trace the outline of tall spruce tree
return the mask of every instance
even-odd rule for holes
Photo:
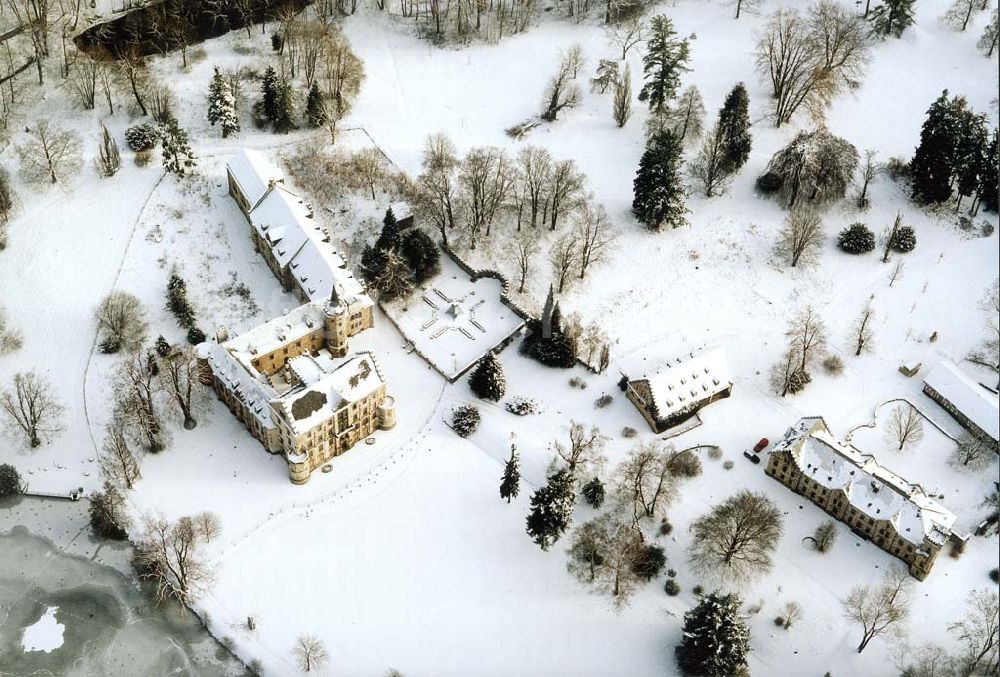
[[[748,95],[744,85],[741,81],[735,85],[728,95],[719,113],[719,126],[723,136],[725,157],[724,164],[727,173],[734,173],[740,169],[748,159],[752,144],[748,106]]]
[[[502,479],[500,486],[500,494],[501,498],[506,500],[509,504],[512,498],[516,498],[519,494],[520,476],[520,460],[515,447],[512,443],[510,457],[506,462]]]
[[[944,90],[940,96],[928,109],[927,118],[922,127],[920,143],[910,164],[912,183],[912,197],[925,204],[945,202],[951,195],[952,162],[958,134],[958,121],[955,115],[958,105],[957,100],[948,101],[948,91]]]
[[[977,195],[972,210],[974,216],[980,205],[986,212],[998,212],[998,183],[1000,179],[998,175],[998,139],[998,130],[994,129],[991,140],[982,158],[982,162],[978,174]]]
[[[958,195],[956,201],[956,213],[960,208],[962,199],[974,194],[979,186],[979,173],[983,165],[983,160],[988,148],[988,132],[986,116],[969,110],[964,110],[959,125],[959,131],[953,158],[955,181]]]
[[[419,228],[412,228],[401,237],[400,252],[412,270],[415,282],[419,284],[436,275],[440,268],[440,252],[437,246],[429,235]]]
[[[676,228],[685,224],[687,210],[684,204],[685,190],[681,175],[682,146],[680,140],[667,129],[656,133],[650,140],[640,162],[634,182],[634,197],[632,207],[633,214],[650,229],[659,230],[666,227]]]
[[[277,102],[279,82],[277,74],[272,66],[268,66],[266,69],[262,78],[262,99],[261,103],[263,116],[265,120],[273,124],[277,117]]]
[[[219,122],[224,139],[239,131],[240,128],[235,99],[230,86],[223,78],[218,68],[215,66],[212,80],[210,82],[208,98],[209,104],[207,114],[208,120],[212,126]]]
[[[318,83],[314,81],[308,92],[306,100],[305,118],[307,123],[310,127],[317,128],[325,124],[327,120],[327,114],[322,92],[319,87]]]
[[[899,39],[906,28],[915,23],[914,12],[915,0],[884,0],[881,4],[871,10],[867,17],[871,25],[871,34],[883,38],[891,35]]]
[[[700,677],[732,677],[746,672],[746,657],[749,650],[750,632],[740,617],[741,600],[737,595],[714,592],[702,599],[698,605],[685,614],[682,641],[675,649],[676,660],[683,673]]]
[[[531,510],[526,520],[526,530],[536,544],[546,550],[559,539],[569,526],[575,502],[574,476],[565,469],[561,469],[549,477],[546,485],[535,491],[530,500]]]
[[[650,36],[646,43],[646,52],[643,58],[643,69],[645,82],[638,95],[639,101],[647,103],[651,111],[664,113],[674,98],[679,87],[681,74],[691,69],[687,66],[689,58],[689,45],[687,40],[678,38],[672,20],[663,15],[656,15],[650,21]]]
[[[273,128],[275,132],[284,134],[295,128],[294,119],[294,103],[292,87],[289,81],[279,79],[275,91]]]
[[[506,390],[506,381],[502,366],[496,354],[491,351],[484,356],[471,375],[469,383],[471,389],[479,398],[496,402],[502,398]]]
[[[162,162],[164,169],[179,176],[183,176],[196,166],[196,157],[191,150],[187,133],[172,115],[168,115],[164,123],[160,128],[159,137],[161,145]]]

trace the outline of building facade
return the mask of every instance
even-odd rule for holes
[[[720,399],[728,398],[732,394],[733,383],[724,351],[720,347],[683,360],[678,360],[650,375],[634,379],[623,376],[621,383],[627,397],[635,406],[654,432],[658,434],[683,423],[697,414],[700,409]]]
[[[930,572],[942,547],[949,541],[961,541],[965,539],[952,531],[957,517],[935,500],[919,485],[910,483],[878,463],[875,458],[835,439],[820,416],[802,419],[787,431],[769,454],[766,473],[800,495],[807,498],[856,533],[907,564],[911,575],[923,581]]]

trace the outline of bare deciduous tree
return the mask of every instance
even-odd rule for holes
[[[199,537],[208,542],[220,535],[222,530],[221,521],[219,517],[216,513],[208,511],[204,511],[195,515],[192,519],[194,527]]]
[[[296,640],[292,650],[293,655],[301,670],[309,672],[323,665],[329,658],[329,654],[322,641],[314,635],[300,635]]]
[[[869,205],[869,201],[867,196],[870,185],[884,170],[883,165],[876,160],[877,152],[871,149],[867,149],[864,154],[864,159],[860,167],[858,194],[857,199],[857,206],[861,209],[866,209]]]
[[[455,175],[459,162],[453,142],[445,134],[431,134],[425,142],[422,161],[423,172],[417,178],[418,196],[418,206],[438,230],[444,243],[448,243],[447,230],[455,228],[458,197],[458,187]]]
[[[704,139],[698,153],[688,164],[688,172],[700,185],[706,197],[711,197],[724,193],[729,183],[730,175],[728,168],[727,145],[726,137],[721,127],[716,123]]]
[[[584,278],[588,269],[591,265],[605,262],[613,250],[616,237],[609,220],[605,208],[588,200],[584,202],[578,211],[575,222],[575,229],[576,239],[580,247],[578,259],[580,280]]]
[[[201,546],[201,538],[190,517],[181,517],[175,524],[161,518],[146,520],[142,537],[136,545],[133,556],[134,565],[140,580],[153,584],[155,599],[159,603],[172,598],[187,604],[194,599],[211,583],[213,576],[205,561]]]
[[[61,418],[64,409],[55,396],[48,382],[33,371],[16,373],[11,387],[0,393],[0,409],[7,415],[9,428],[13,431],[20,431],[27,439],[31,448],[35,448],[59,434],[63,429]]]
[[[21,332],[16,328],[11,326],[8,322],[5,310],[0,305],[0,356],[19,350],[23,344],[23,337]]]
[[[572,278],[572,271],[578,264],[578,255],[579,247],[575,233],[565,233],[558,238],[549,251],[549,261],[551,265],[557,289],[560,294],[565,290],[567,282]]]
[[[771,556],[783,531],[781,511],[764,494],[747,491],[742,491],[729,498],[692,523],[691,528],[693,540],[688,552],[690,561],[695,569],[704,573],[713,574],[724,580],[746,580],[768,572],[772,566]]]
[[[975,364],[989,368],[995,372],[1000,373],[1000,280],[995,280],[993,284],[989,287],[979,305],[985,316],[985,323],[987,336],[975,350],[971,352],[966,359]]]
[[[109,423],[105,430],[105,437],[102,454],[98,457],[102,472],[107,479],[130,490],[141,477],[140,468],[130,448],[125,434],[124,423],[116,418]]]
[[[856,651],[860,654],[872,639],[899,630],[909,614],[909,584],[908,575],[904,570],[893,569],[887,572],[883,581],[876,586],[870,585],[860,585],[853,587],[843,603],[845,617],[861,625],[863,629],[862,639]]]
[[[626,63],[620,74],[618,74],[614,82],[613,92],[612,115],[618,127],[623,128],[630,118],[632,113],[632,89],[631,82],[632,78],[630,66]]]
[[[787,630],[791,628],[793,624],[802,619],[803,613],[802,607],[796,601],[788,601],[782,608],[780,612],[780,617],[782,620],[782,627]]]
[[[817,258],[823,243],[825,235],[821,218],[818,213],[811,209],[799,208],[791,212],[786,218],[785,222],[775,246],[775,253],[786,260],[792,268],[802,264],[813,263]]]
[[[1000,602],[996,590],[981,589],[970,592],[967,599],[967,614],[964,619],[949,626],[949,630],[956,636],[963,647],[959,656],[960,674],[964,676],[979,675],[996,675],[1000,666]]]
[[[509,250],[518,274],[518,293],[524,293],[525,285],[533,269],[533,261],[539,250],[538,238],[533,230],[525,229],[516,234],[512,241],[512,245]]]
[[[862,353],[871,351],[874,338],[874,309],[870,301],[862,309],[852,328],[851,337],[852,345],[855,350],[855,356],[860,356]]]
[[[113,291],[104,298],[97,311],[98,329],[105,333],[104,348],[105,352],[116,352],[120,347],[130,352],[138,350],[145,338],[147,326],[142,303],[133,295],[124,291]]]
[[[550,179],[547,189],[550,230],[555,230],[562,215],[576,208],[584,197],[584,187],[587,179],[578,169],[574,161],[570,159],[558,162],[553,167],[550,175]]]
[[[966,434],[959,439],[949,458],[949,462],[953,467],[975,471],[983,469],[991,465],[996,455],[992,444],[978,437]]]
[[[634,570],[634,562],[642,551],[643,543],[641,534],[629,524],[621,521],[611,513],[606,513],[584,524],[575,531],[573,543],[569,551],[568,570],[580,581],[599,591],[611,594],[614,598],[615,607],[620,609],[627,604],[631,595],[641,582]]]
[[[771,83],[775,125],[779,127],[789,121],[801,105],[817,97],[821,90],[822,76],[819,51],[811,36],[808,24],[795,9],[780,9],[773,14],[758,39],[755,54],[757,68],[768,76]]]
[[[160,387],[176,404],[183,420],[183,427],[189,430],[195,428],[198,423],[194,416],[204,408],[205,400],[203,389],[198,383],[198,363],[193,349],[181,349],[159,361],[159,371]]]
[[[541,115],[542,119],[551,122],[557,119],[559,112],[567,108],[575,107],[579,103],[581,94],[580,89],[574,82],[579,64],[572,58],[572,54],[567,54],[562,57],[556,73],[550,80],[546,88],[543,100],[543,111]]]
[[[120,76],[119,80],[124,88],[131,94],[141,115],[146,116],[148,112],[146,101],[146,92],[149,81],[149,75],[144,56],[137,45],[129,45],[122,52],[117,62]]]
[[[21,162],[21,172],[26,180],[41,182],[47,180],[54,184],[58,182],[60,176],[70,175],[78,171],[82,163],[80,138],[76,133],[51,124],[47,119],[42,119],[30,130],[28,139],[17,147],[17,152]]]
[[[982,0],[954,0],[952,4],[942,18],[944,22],[961,31],[965,31],[974,14],[979,11],[985,6]]]
[[[384,159],[380,151],[373,147],[367,147],[354,154],[351,158],[351,165],[356,175],[365,186],[369,189],[372,200],[376,200],[375,188],[385,179],[386,172],[383,164]]]
[[[887,438],[897,445],[897,451],[902,451],[911,447],[919,442],[923,437],[924,433],[922,416],[915,407],[907,403],[901,403],[891,412],[886,433]]]
[[[634,47],[644,41],[643,32],[645,28],[645,23],[639,14],[620,22],[606,25],[604,30],[609,41],[621,49],[621,60],[625,60],[628,52]]]
[[[587,430],[583,424],[572,421],[568,432],[569,444],[564,444],[557,439],[553,444],[553,449],[558,457],[565,465],[570,474],[581,477],[590,477],[598,474],[606,459],[602,453],[603,448],[607,439],[601,434],[599,429],[595,426]]]
[[[116,414],[135,438],[140,440],[148,451],[155,453],[163,449],[165,442],[157,404],[160,383],[157,377],[159,366],[152,355],[137,352],[127,356],[114,379],[114,386],[118,395]]]
[[[509,159],[503,150],[491,146],[471,149],[464,159],[459,171],[458,180],[466,212],[466,229],[471,248],[475,249],[481,235],[490,236],[493,222],[511,192],[514,178]]]
[[[524,190],[530,211],[530,225],[535,228],[539,219],[544,222],[550,195],[553,162],[551,154],[545,149],[529,146],[518,152],[518,163],[520,180],[524,182]]]
[[[670,130],[676,137],[686,142],[695,141],[701,137],[704,125],[705,109],[701,94],[696,86],[690,85],[682,91],[675,105],[667,112],[665,128]]]
[[[671,447],[664,447],[657,440],[637,445],[617,467],[613,480],[616,499],[620,506],[631,513],[633,524],[637,525],[642,519],[655,517],[663,512],[676,496],[676,482],[671,472],[671,460],[675,453]]]

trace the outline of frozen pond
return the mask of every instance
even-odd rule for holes
[[[178,607],[158,608],[119,570],[56,547],[50,540],[33,534],[23,525],[10,524],[31,513],[68,511],[70,504],[38,508],[46,504],[25,500],[0,504],[0,675],[64,675],[68,677],[159,675],[204,676],[242,675],[245,670],[205,631],[192,613]],[[90,540],[88,530],[77,532],[71,550],[93,550],[93,556],[108,554],[109,545]],[[51,533],[46,516],[31,528]],[[72,504],[72,509],[83,513],[86,504]],[[128,549],[115,546],[119,560]]]

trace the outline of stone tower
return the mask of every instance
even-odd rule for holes
[[[336,283],[333,283],[330,298],[324,309],[325,320],[326,346],[330,353],[336,357],[343,357],[347,354],[348,346],[348,316],[347,307],[338,293]]]

